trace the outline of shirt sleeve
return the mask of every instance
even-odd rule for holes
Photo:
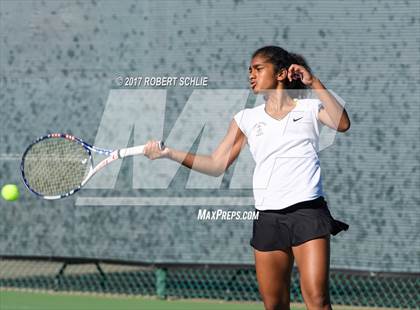
[[[323,104],[319,99],[315,99],[313,105],[313,107],[316,119],[319,121],[319,112],[324,108]]]
[[[244,109],[237,113],[234,117],[234,119],[236,122],[241,131],[246,135],[244,136],[248,136],[246,129],[246,109]]]

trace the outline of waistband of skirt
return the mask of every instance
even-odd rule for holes
[[[324,207],[326,204],[325,200],[323,196],[321,196],[317,198],[312,200],[304,201],[297,203],[282,209],[276,210],[257,210],[258,212],[265,213],[270,213],[285,214],[296,211],[296,210],[301,209],[305,209],[309,208],[314,209],[322,207]]]

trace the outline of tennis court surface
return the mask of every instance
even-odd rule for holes
[[[252,310],[263,309],[262,303],[235,303],[211,301],[186,301],[182,300],[176,301],[167,300],[163,301],[149,298],[108,296],[80,295],[52,293],[20,292],[21,291],[0,291],[0,309],[3,310],[90,310],[132,310],[147,309],[156,310],[160,309],[185,310],[193,310],[197,309],[204,310]],[[294,310],[305,309],[296,307]]]
[[[0,309],[3,310],[167,310],[165,309],[177,310],[264,310],[263,303],[249,302],[232,302],[208,300],[159,300],[155,298],[109,295],[100,295],[77,293],[67,293],[26,291],[14,290],[0,290]],[[381,308],[338,306],[333,306],[333,308],[339,310],[379,310],[381,309],[392,310],[397,308]],[[303,304],[291,304],[291,310],[302,310],[306,309]]]

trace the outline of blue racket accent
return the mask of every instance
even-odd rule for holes
[[[59,135],[59,137],[68,139],[74,141],[76,141],[83,145],[86,148],[99,154],[109,156],[115,150],[109,149],[99,148],[91,145],[87,143],[81,139],[68,134],[51,134],[46,137],[54,137],[55,135]]]

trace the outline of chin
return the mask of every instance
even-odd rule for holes
[[[253,94],[258,95],[263,95],[268,94],[269,90],[265,89],[256,88],[252,89],[253,93]]]
[[[253,93],[254,94],[259,94],[263,93],[263,90],[259,89],[261,88],[255,87],[253,88],[251,88],[251,90]]]

